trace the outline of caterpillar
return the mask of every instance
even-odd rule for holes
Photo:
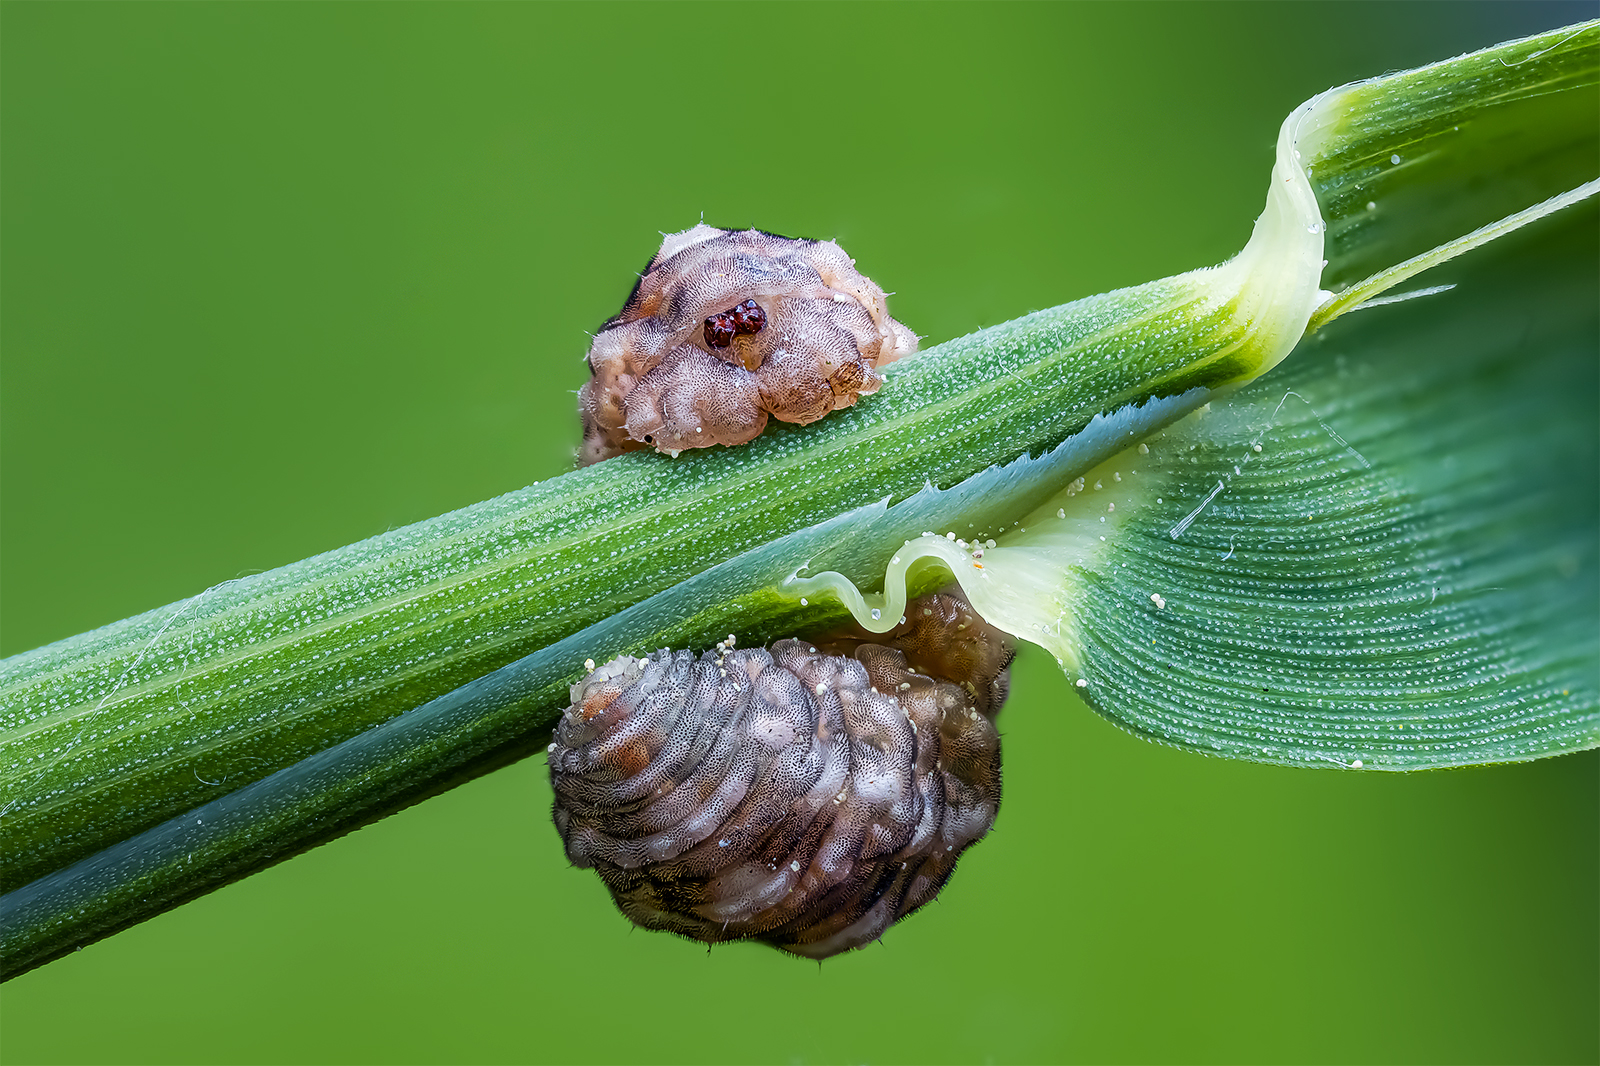
[[[709,943],[755,939],[796,955],[820,959],[876,941],[890,925],[935,898],[964,851],[992,827],[1000,801],[1000,744],[993,720],[1007,696],[1013,645],[956,594],[938,593],[909,603],[903,623],[884,635],[850,630],[812,640],[784,639],[766,648],[737,648],[731,637],[703,655],[664,649],[641,659],[625,655],[592,669],[576,685],[548,753],[557,828],[572,864],[594,869],[631,922]]]
[[[675,456],[685,449],[746,443],[761,433],[769,418],[806,425],[877,390],[882,381],[875,368],[916,351],[918,337],[889,316],[884,290],[856,270],[854,263],[835,242],[787,238],[758,230],[722,230],[703,224],[665,238],[620,312],[601,325],[587,356],[592,376],[578,394],[584,434],[578,462],[583,466],[632,450],[652,448]]]

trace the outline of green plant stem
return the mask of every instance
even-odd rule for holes
[[[267,574],[222,586],[183,603],[8,660],[0,696],[6,715],[3,846],[10,890],[340,743],[741,553],[865,504],[910,496],[927,484],[950,487],[994,464],[1049,450],[1084,427],[1096,415],[1158,390],[1180,394],[1243,375],[1238,356],[1205,357],[1233,344],[1220,313],[1210,348],[1144,343],[1137,333],[1149,315],[1187,296],[1159,283],[1049,311],[932,349],[892,378],[877,398],[807,431],[780,430],[737,452],[708,452],[674,461],[655,455],[632,455]],[[484,727],[483,747],[523,751],[554,717],[560,689],[579,675],[585,655],[575,653],[511,722]],[[408,787],[424,795],[461,772],[461,755],[451,754]],[[1107,348],[1135,358],[1105,360]]]

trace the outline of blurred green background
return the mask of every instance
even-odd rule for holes
[[[1296,103],[1329,86],[1596,15],[1591,4],[824,6],[22,4],[0,6],[0,202],[3,344],[0,652],[12,653],[556,474],[571,464],[586,331],[616,310],[663,232],[705,221],[839,239],[927,344],[1072,298],[1221,260],[1240,247],[1263,200],[1277,124]],[[1018,1061],[1595,1062],[1600,1050],[1600,755],[1411,777],[1307,772],[1210,760],[1133,740],[1085,710],[1044,655],[1024,655],[1005,717],[1007,792],[996,833],[968,857],[941,901],[870,949],[816,967],[755,946],[704,947],[628,929],[592,874],[568,869],[547,816],[548,786],[532,761],[490,776],[13,981],[0,990],[0,1057],[6,1062],[871,1062]]]

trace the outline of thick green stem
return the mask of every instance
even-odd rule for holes
[[[1146,332],[1162,316],[1184,316],[1194,294],[1170,283],[1157,283],[1049,311],[930,350],[895,374],[874,400],[806,430],[779,430],[736,452],[716,451],[678,460],[634,454],[271,573],[230,583],[186,602],[9,660],[0,694],[6,716],[3,844],[8,888],[16,888],[349,739],[530,653],[546,648],[719,563],[862,506],[910,497],[925,486],[951,487],[995,464],[1049,451],[1103,413],[1155,394],[1195,394],[1251,372],[1224,305],[1211,308],[1197,329]],[[159,876],[179,895],[192,894],[349,827],[352,808],[359,820],[445,786],[482,759],[492,763],[537,743],[587,656],[622,651],[597,640],[547,669],[527,697],[446,742],[387,767],[384,787],[357,803],[334,787],[288,821],[299,828],[246,858],[225,847],[202,869],[199,857]],[[782,613],[740,631],[747,639],[767,637]],[[8,967],[25,957],[8,943]]]

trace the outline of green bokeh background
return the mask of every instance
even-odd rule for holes
[[[1327,86],[1592,16],[1596,4],[829,6],[12,4],[0,6],[3,363],[0,651],[12,653],[559,473],[571,463],[585,333],[618,307],[662,232],[707,222],[840,239],[928,344],[1065,300],[1220,260],[1241,246],[1264,197],[1277,123],[1298,102]],[[1202,759],[1134,740],[1088,712],[1044,655],[1024,655],[1005,717],[1007,792],[999,823],[939,901],[871,949],[815,967],[755,946],[704,947],[628,929],[592,875],[568,869],[547,816],[548,787],[536,762],[506,769],[29,974],[0,989],[0,1057],[6,1062],[1594,1061],[1600,1057],[1600,756],[1406,777],[1299,771]]]

